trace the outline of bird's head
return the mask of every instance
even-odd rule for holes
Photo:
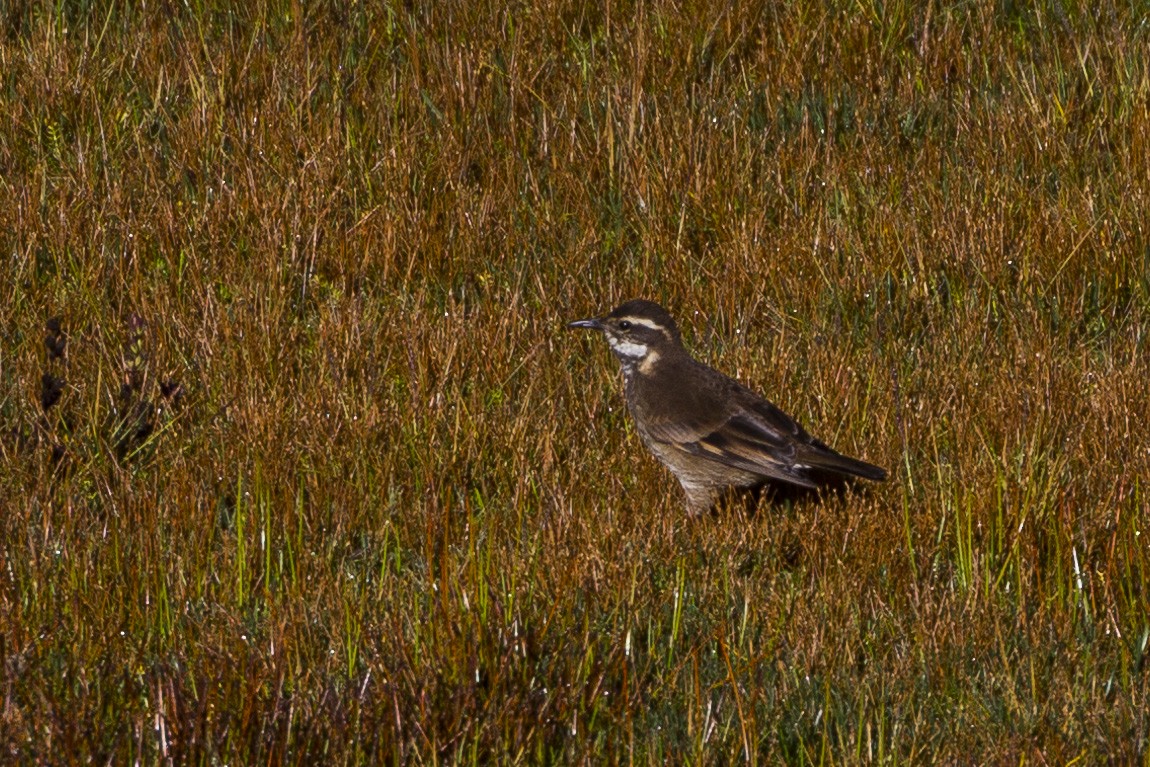
[[[598,330],[603,333],[612,351],[628,372],[637,365],[642,372],[665,354],[681,348],[681,339],[679,331],[673,319],[667,311],[657,304],[641,299],[635,299],[622,304],[603,317],[575,321],[567,324],[569,328]]]

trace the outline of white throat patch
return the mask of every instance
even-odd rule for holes
[[[633,360],[639,360],[645,357],[648,351],[648,345],[626,341],[621,341],[608,335],[608,342],[613,352],[618,355]]]

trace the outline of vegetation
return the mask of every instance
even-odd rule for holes
[[[13,762],[178,763],[1128,763],[1147,759],[1150,454],[1150,26],[1141,3],[673,2],[123,3],[61,2],[0,4],[0,296],[0,760]],[[837,448],[891,468],[892,480],[871,490],[686,520],[676,483],[641,447],[623,407],[618,369],[600,340],[562,326],[638,295],[669,306],[697,356],[766,394]]]

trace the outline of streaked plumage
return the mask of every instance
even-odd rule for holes
[[[603,317],[572,322],[567,327],[602,331],[624,372],[626,401],[643,442],[653,454],[677,476],[685,492],[688,512],[693,515],[708,511],[728,488],[751,488],[772,480],[814,490],[831,477],[847,475],[878,481],[886,480],[886,471],[874,465],[842,455],[806,432],[792,417],[736,381],[693,359],[682,345],[680,334],[671,315],[653,301],[631,300]]]

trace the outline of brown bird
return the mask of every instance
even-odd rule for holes
[[[810,489],[842,481],[846,475],[877,481],[886,480],[887,472],[880,467],[842,455],[806,432],[795,419],[736,381],[693,359],[683,347],[679,330],[668,312],[653,302],[638,299],[624,303],[605,316],[571,322],[567,327],[600,330],[623,367],[626,402],[643,443],[679,480],[685,493],[687,512],[693,516],[709,511],[730,488],[756,488],[773,481]]]

